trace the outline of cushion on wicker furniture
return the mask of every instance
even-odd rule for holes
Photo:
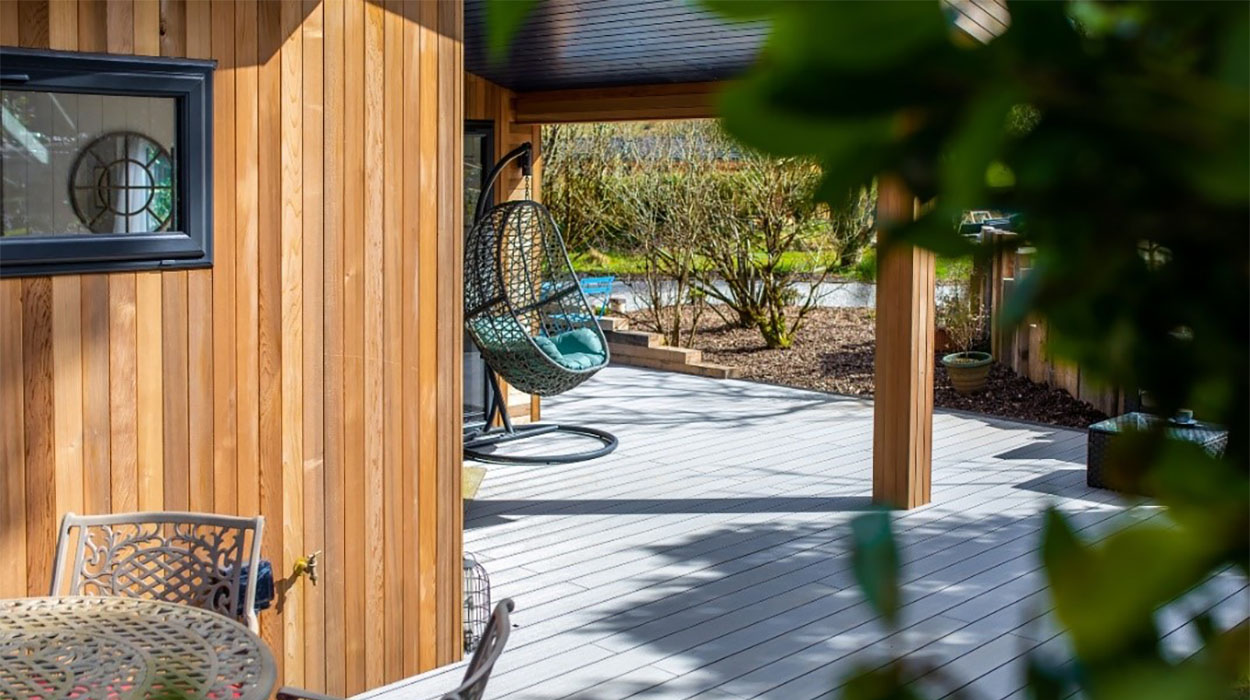
[[[549,357],[562,366],[572,370],[583,370],[602,365],[606,358],[602,344],[594,332],[584,328],[564,332],[552,337],[538,336],[533,338],[535,344]]]

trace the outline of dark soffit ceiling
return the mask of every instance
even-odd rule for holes
[[[488,57],[484,26],[485,0],[465,0],[465,62],[467,71],[516,91],[699,82],[728,79],[740,75],[755,58],[768,28],[764,23],[731,23],[686,0],[542,0],[516,36],[507,59],[494,64]]]

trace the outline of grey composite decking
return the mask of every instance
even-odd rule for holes
[[[1062,656],[1065,644],[1050,621],[1044,583],[1035,554],[1043,507],[1054,503],[1093,538],[1122,517],[1158,517],[1157,509],[1143,507],[1130,514],[1113,494],[1084,486],[1084,433],[946,412],[934,415],[933,504],[896,516],[906,583],[901,629],[887,630],[872,615],[854,585],[847,540],[849,519],[871,505],[871,402],[766,385],[612,367],[578,389],[547,403],[543,417],[605,427],[621,438],[618,452],[594,462],[560,466],[491,466],[477,500],[467,506],[465,544],[489,570],[495,598],[514,597],[516,629],[488,689],[489,698],[812,698],[828,696],[854,667],[903,653],[935,670],[917,679],[938,697],[963,685],[972,697],[1008,698],[1022,686],[1022,655],[1031,648]],[[1228,574],[1159,616],[1175,653],[1184,653],[1195,641],[1187,621],[1194,611],[1211,607],[1226,625],[1246,618],[1250,599],[1244,579]],[[372,692],[378,700],[436,697],[457,684],[461,663]]]

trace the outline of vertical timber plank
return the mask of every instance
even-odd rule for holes
[[[419,253],[421,188],[420,171],[421,136],[420,127],[420,84],[421,78],[419,9],[406,2],[403,35],[404,78],[402,82],[403,100],[403,140],[402,241],[402,344],[401,377],[403,402],[402,475],[403,519],[402,523],[403,611],[403,628],[410,638],[403,646],[403,675],[415,675],[421,668],[420,642],[421,614],[418,520],[420,516],[417,481],[420,468],[421,412],[419,401],[419,344],[418,289],[420,269]]]
[[[25,569],[27,555],[26,490],[24,392],[22,281],[17,279],[0,280],[0,431],[5,437],[0,442],[0,547],[10,565],[0,566],[0,598],[25,597],[28,593]]]
[[[401,524],[404,511],[402,497],[402,362],[402,214],[403,174],[401,158],[403,151],[403,96],[404,72],[403,19],[399,0],[388,0],[384,15],[383,59],[384,65],[382,149],[383,201],[381,266],[373,273],[382,275],[383,317],[382,369],[383,465],[382,491],[384,588],[383,597],[384,679],[389,682],[403,677],[403,648],[404,644],[401,554]]]
[[[534,201],[542,202],[542,185],[543,157],[542,150],[541,125],[533,125],[528,128],[528,139],[533,146],[532,165],[532,191],[531,196]],[[533,422],[541,421],[541,397],[535,394],[529,397],[529,419]],[[511,94],[509,91],[501,100],[501,108],[508,116],[509,123],[514,118],[514,111],[512,107]]]
[[[163,371],[164,365],[162,335],[163,311],[162,272],[143,272],[136,275],[135,300],[136,353],[137,474],[138,506],[141,510],[161,510],[164,501],[163,393]]]
[[[109,275],[109,369],[111,476],[110,502],[114,513],[138,509],[137,465],[136,366],[135,275],[128,273]]]
[[[186,46],[187,4],[189,0],[158,0],[159,6],[159,37],[160,55],[168,57],[178,57],[186,55]]]
[[[281,382],[281,404],[280,429],[281,445],[280,478],[282,529],[281,570],[290,573],[303,553],[304,515],[303,390],[304,347],[303,332],[303,240],[303,68],[302,0],[283,0],[280,7],[281,52],[280,99],[281,199],[280,266]],[[305,578],[288,582],[282,618],[285,678],[303,685],[305,661],[303,639]]]
[[[344,410],[344,150],[345,146],[344,125],[344,0],[325,0],[323,4],[324,62],[324,193],[323,202],[325,241],[324,250],[325,334],[325,497],[325,688],[329,694],[347,695],[345,581],[346,576]]]
[[[210,512],[214,510],[215,479],[214,454],[214,359],[213,355],[214,303],[213,270],[194,270],[188,272],[187,306],[188,310],[188,455],[189,507],[195,511]],[[186,0],[185,48],[187,56],[195,58],[207,58],[212,55],[214,30],[211,0]],[[220,219],[214,218],[215,228],[220,231]],[[220,193],[214,180],[214,193]]]
[[[282,523],[283,454],[282,373],[283,362],[282,333],[282,195],[281,50],[282,46],[281,3],[265,1],[258,4],[258,169],[258,248],[257,269],[259,389],[258,417],[259,487],[259,511],[274,527],[270,528],[261,547],[264,555],[273,562],[282,562],[285,527]],[[285,653],[281,621],[276,615],[261,619],[262,636],[273,652],[281,677],[285,677]]]
[[[420,449],[418,468],[419,591],[421,611],[417,636],[421,668],[430,668],[438,665],[437,644],[437,613],[439,602],[437,595],[438,503],[437,481],[439,428],[438,423],[438,246],[438,88],[439,52],[437,26],[438,5],[431,3],[420,3],[420,74],[416,84],[419,90],[419,167],[420,187],[418,265],[418,389]]]
[[[30,48],[50,48],[50,28],[49,3],[41,1],[18,2],[17,12],[18,18],[17,26],[20,46]]]
[[[106,38],[105,42],[106,50],[110,53],[130,54],[135,52],[135,13],[134,0],[109,0],[105,3],[106,27]]]
[[[53,306],[51,278],[35,277],[21,280],[22,359],[24,395],[23,426],[25,448],[26,580],[26,595],[44,595],[48,590],[57,523],[54,405]]]
[[[78,32],[78,50],[89,52],[103,52],[107,49],[106,40],[106,29],[107,25],[106,4],[104,0],[78,0],[77,6]]]
[[[259,387],[258,248],[259,244],[258,169],[259,134],[258,129],[258,8],[255,0],[239,0],[235,5],[236,42],[235,143],[235,286],[236,415],[237,419],[236,486],[237,512],[244,515],[260,514],[259,419]]]
[[[83,513],[84,507],[83,393],[81,278],[76,276],[60,276],[51,279],[52,309],[52,347],[54,374],[55,503],[54,515],[58,518],[66,512]]]
[[[453,347],[448,331],[454,324],[448,293],[453,277],[449,263],[454,258],[450,243],[453,236],[453,202],[459,209],[458,200],[451,199],[453,194],[447,171],[454,158],[454,140],[459,138],[460,125],[452,123],[455,99],[456,67],[453,55],[452,10],[450,3],[438,3],[438,102],[437,173],[438,209],[437,242],[438,306],[437,330],[439,337],[437,362],[438,366],[437,389],[438,424],[436,442],[439,446],[436,465],[437,483],[436,603],[440,616],[436,639],[438,664],[446,664],[453,660],[449,634],[442,612],[450,609],[455,587],[447,572],[448,548],[454,524],[449,496],[450,476],[447,472],[447,456],[444,441],[448,439],[450,416],[446,415],[451,403],[450,395],[454,390],[451,367]]]
[[[20,45],[20,38],[19,27],[21,22],[18,2],[10,1],[0,2],[0,44],[15,46]]]
[[[439,73],[438,86],[439,200],[438,253],[439,291],[438,327],[443,334],[438,345],[438,404],[439,410],[438,453],[438,610],[442,613],[438,638],[438,661],[449,664],[461,656],[460,624],[462,508],[461,503],[461,432],[462,373],[459,369],[462,358],[461,310],[462,276],[462,185],[463,73],[461,36],[463,3],[451,2],[439,5]]]
[[[383,167],[384,91],[384,9],[376,2],[365,2],[364,38],[364,267],[362,272],[364,292],[364,358],[365,534],[362,543],[366,545],[365,575],[366,681],[369,688],[380,685],[384,678],[385,642],[384,632],[383,473],[383,304],[383,189],[385,182]]]
[[[365,375],[365,271],[364,115],[365,51],[365,3],[361,0],[346,0],[344,15],[344,75],[345,89],[343,102],[344,178],[344,402],[344,538],[347,554],[344,574],[346,663],[345,667],[347,692],[354,695],[366,688],[366,653],[369,630],[366,614],[366,520]]]
[[[160,25],[160,0],[134,0],[133,18],[134,22],[134,53],[142,55],[159,55],[161,34]]]
[[[163,509],[188,510],[190,502],[189,434],[188,383],[188,342],[187,271],[174,271],[161,274],[163,299],[161,307],[162,311],[163,409],[163,482],[164,486]]]
[[[111,476],[110,449],[112,438],[110,429],[109,320],[109,280],[107,275],[84,275],[81,282],[81,314],[82,324],[81,349],[83,386],[84,494],[83,511],[89,514],[108,513],[111,509]]]
[[[164,507],[164,458],[163,345],[162,341],[163,301],[161,272],[143,272],[135,275],[135,347],[134,352],[135,372],[136,487],[138,508],[142,510],[158,510]],[[158,0],[133,0],[133,52],[142,55],[160,55],[160,8]]]
[[[302,96],[302,221],[303,255],[302,285],[303,291],[303,429],[303,529],[304,549],[309,552],[323,551],[325,547],[325,504],[324,367],[324,280],[323,151],[325,145],[323,127],[323,21],[325,5],[317,0],[304,0],[304,20],[301,31],[303,45]],[[326,689],[326,638],[324,586],[305,586],[302,636],[304,648],[304,684],[318,691]]]
[[[236,365],[237,361],[235,284],[237,252],[236,235],[236,109],[235,80],[237,71],[235,38],[237,32],[234,0],[212,0],[212,52],[219,62],[214,75],[214,251],[215,263],[212,275],[212,310],[213,494],[213,510],[222,513],[238,513],[238,486],[237,445],[238,426]]]
[[[59,2],[50,2],[47,7],[49,48],[57,50],[68,50],[73,51],[80,50],[78,45],[79,31],[79,15],[77,3],[70,0],[63,0]]]

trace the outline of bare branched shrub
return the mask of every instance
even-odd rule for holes
[[[977,295],[971,293],[968,284],[958,284],[937,305],[936,325],[945,329],[952,347],[958,351],[968,351],[976,349],[984,345],[987,328],[987,316]]]
[[[699,276],[699,241],[707,227],[708,211],[706,200],[707,181],[699,177],[695,168],[677,165],[684,154],[673,149],[686,143],[679,139],[661,138],[654,142],[635,141],[622,145],[629,161],[637,165],[628,175],[630,186],[621,188],[618,193],[624,205],[622,211],[634,249],[644,259],[643,284],[644,315],[653,329],[663,334],[668,343],[678,346],[692,346],[701,315],[706,307],[695,283]],[[692,309],[689,315],[682,313],[685,308]]]
[[[620,198],[617,194],[619,176],[625,171],[623,154],[617,146],[619,128],[614,124],[568,124],[546,126],[542,132],[543,174],[543,200],[555,219],[570,250],[583,251],[607,245],[621,236],[623,223]]]
[[[699,250],[706,263],[699,281],[700,289],[732,310],[737,325],[756,328],[769,348],[788,348],[819,299],[820,287],[848,254],[864,247],[871,240],[876,188],[865,188],[836,208],[816,201],[816,188],[820,179],[819,167],[807,159],[769,157],[739,147],[733,168],[708,168],[709,177],[717,181],[709,200],[709,224]],[[801,295],[796,289],[799,282],[807,282],[807,292]],[[720,133],[714,124],[708,126]]]

